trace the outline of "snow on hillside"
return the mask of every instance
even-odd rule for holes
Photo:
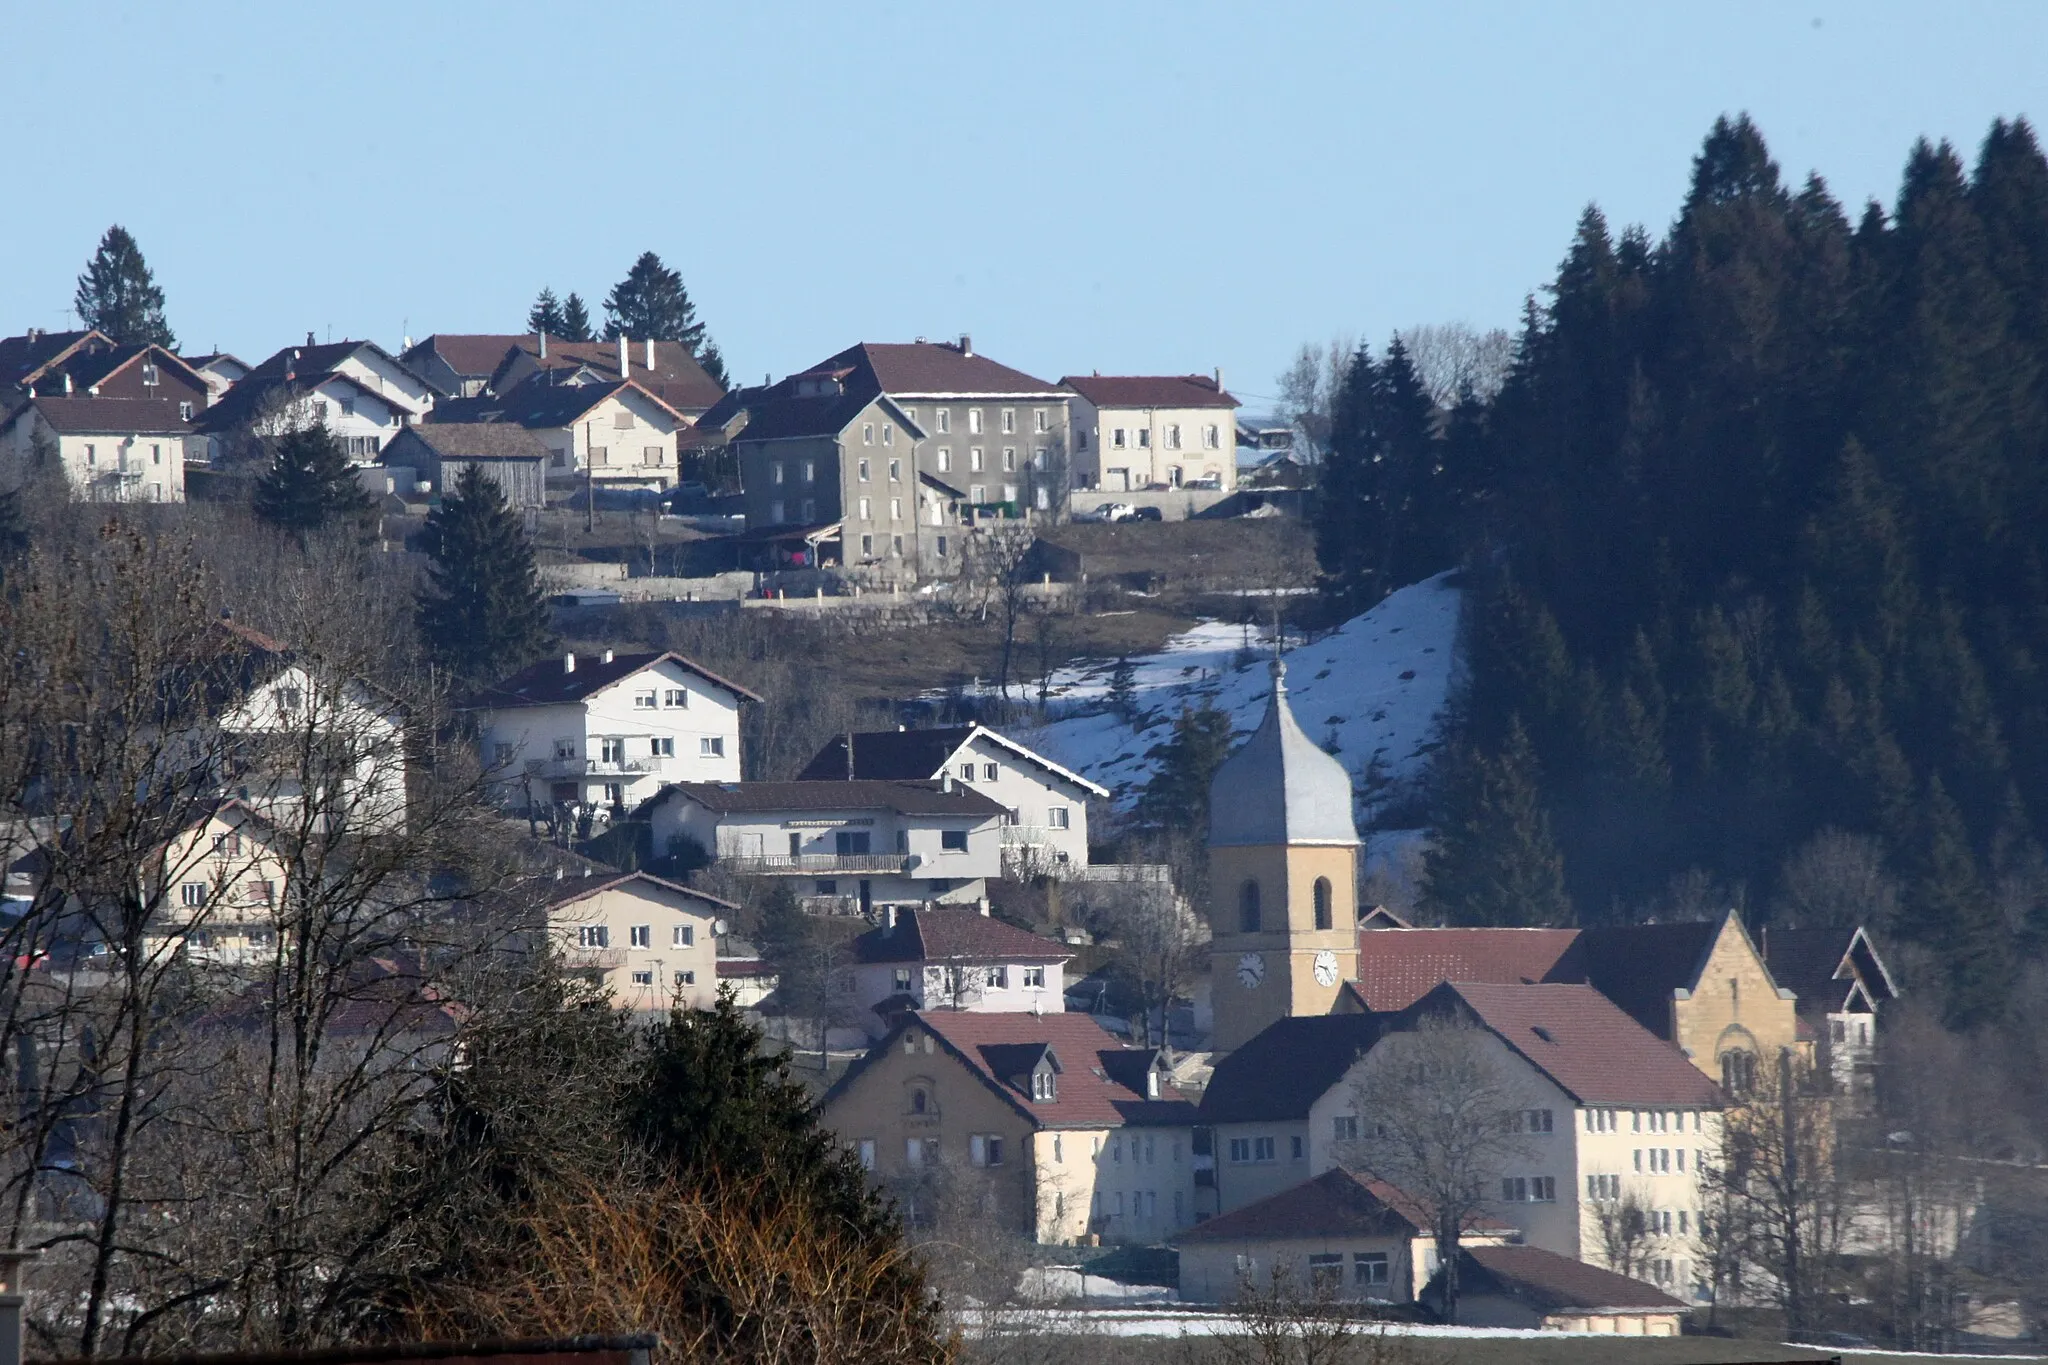
[[[1307,734],[1334,752],[1352,774],[1356,791],[1397,786],[1420,775],[1433,748],[1450,678],[1462,594],[1441,575],[1398,591],[1325,637],[1287,653],[1287,685],[1295,716]],[[1248,659],[1243,626],[1208,621],[1172,639],[1158,655],[1132,657],[1139,731],[1104,706],[1115,661],[1093,662],[1056,673],[1050,683],[1056,713],[1068,713],[1041,728],[1017,733],[1019,740],[1112,789],[1118,806],[1129,807],[1158,765],[1146,753],[1170,738],[1173,721],[1183,706],[1198,707],[1205,701],[1229,713],[1240,740],[1260,723],[1269,693],[1270,636],[1253,635]]]

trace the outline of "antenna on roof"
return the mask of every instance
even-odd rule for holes
[[[850,781],[855,779],[854,733],[850,729],[845,735],[845,767],[846,779]]]

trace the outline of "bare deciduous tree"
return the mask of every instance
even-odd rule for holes
[[[1336,399],[1357,344],[1354,336],[1340,333],[1326,344],[1304,343],[1287,369],[1277,378],[1283,415],[1307,444],[1305,455],[1311,459],[1319,458],[1328,449]]]
[[[1512,334],[1500,328],[1481,332],[1464,323],[1422,324],[1401,330],[1398,334],[1431,401],[1441,410],[1453,406],[1466,392],[1483,401],[1490,401],[1502,388],[1514,358],[1516,342]]]
[[[1827,928],[1859,925],[1886,926],[1897,924],[1900,907],[1900,884],[1889,868],[1881,844],[1871,836],[1825,828],[1789,856],[1781,870],[1773,908],[1777,921],[1794,928]]]
[[[1446,1317],[1455,1322],[1458,1302],[1457,1255],[1462,1235],[1473,1219],[1493,1206],[1501,1173],[1527,1157],[1529,1149],[1515,1119],[1528,1102],[1525,1089],[1499,1058],[1498,1044],[1484,1031],[1456,1018],[1423,1016],[1411,1030],[1385,1034],[1365,1056],[1352,1081],[1351,1092],[1360,1120],[1361,1137],[1337,1154],[1345,1166],[1396,1186],[1427,1209],[1441,1273]]]

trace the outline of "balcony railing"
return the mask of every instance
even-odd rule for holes
[[[609,970],[622,966],[626,960],[626,950],[617,948],[578,948],[563,949],[562,958],[564,966],[570,969],[594,969]]]
[[[545,778],[604,777],[636,776],[660,773],[668,760],[662,757],[596,758],[550,759],[529,759],[524,766],[527,773]]]
[[[720,852],[719,862],[722,867],[735,873],[757,875],[825,875],[872,873],[906,874],[918,864],[915,855],[891,854],[833,854],[767,855],[732,852]]]
[[[1006,845],[1032,845],[1052,843],[1071,834],[1071,829],[1043,826],[1018,824],[1001,826],[1001,842]]]

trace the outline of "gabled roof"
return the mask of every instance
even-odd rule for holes
[[[1689,1305],[1647,1283],[1528,1245],[1474,1245],[1460,1249],[1459,1290],[1461,1296],[1498,1294],[1521,1302],[1540,1313],[1618,1310],[1684,1311]]]
[[[406,441],[416,441],[439,458],[456,460],[491,459],[545,460],[549,452],[541,438],[526,427],[510,423],[458,422],[432,422],[407,427],[386,446],[385,462],[390,463],[390,452]]]
[[[1201,1119],[1206,1123],[1304,1120],[1315,1101],[1337,1084],[1351,1065],[1374,1045],[1386,1029],[1380,1017],[1370,1015],[1344,1014],[1290,1017],[1277,1020],[1218,1063],[1201,1100]]]
[[[0,388],[23,388],[75,351],[84,348],[111,347],[115,344],[109,337],[93,328],[79,331],[61,332],[39,331],[0,339]]]
[[[746,689],[715,674],[682,655],[665,651],[596,656],[572,654],[532,664],[480,693],[470,704],[474,709],[507,709],[516,707],[559,705],[579,702],[598,691],[668,660],[739,698],[759,702],[761,698]],[[574,669],[565,668],[565,659],[574,659]]]
[[[415,365],[429,355],[436,356],[454,372],[465,378],[485,379],[492,375],[514,347],[536,342],[535,333],[518,334],[432,334],[416,343],[402,354],[401,359],[409,365]]]
[[[860,935],[851,942],[854,960],[864,963],[931,962],[982,964],[1006,962],[1064,962],[1073,955],[1063,946],[966,907],[931,907],[899,910],[894,926],[879,926]]]
[[[1774,982],[1796,994],[1802,1011],[1840,1012],[1859,987],[1872,1007],[1897,996],[1896,987],[1864,928],[1791,929],[1767,927],[1760,932],[1762,953]]]
[[[575,903],[614,889],[647,886],[701,902],[716,910],[734,911],[739,908],[736,904],[680,884],[642,872],[637,871],[618,875],[564,879],[550,888],[546,902],[551,908]]]
[[[85,392],[133,364],[154,363],[161,369],[171,369],[182,373],[193,387],[203,393],[206,389],[205,379],[183,359],[160,346],[149,345],[115,345],[74,356],[56,368],[71,377],[73,385],[80,395],[91,396]]]
[[[682,414],[636,382],[614,380],[580,383],[559,382],[562,376],[556,369],[538,371],[502,394],[446,400],[436,408],[429,420],[471,423],[510,422],[532,429],[553,429],[567,426],[610,397],[636,395],[667,414],[680,426],[688,420]]]
[[[853,741],[853,777],[894,780],[936,778],[956,752],[978,736],[1014,755],[1104,800],[1111,794],[1105,788],[979,723],[973,725],[914,730],[856,732],[829,740],[798,775],[800,780],[844,780],[848,775],[847,744]]]
[[[1201,375],[1150,376],[1097,376],[1064,376],[1060,382],[1099,408],[1204,408],[1233,409],[1241,405],[1231,394],[1220,389],[1214,377]]]
[[[362,340],[285,347],[271,355],[230,387],[201,417],[206,430],[220,431],[251,418],[268,395],[281,388],[292,394],[304,393],[333,378],[341,378],[388,405],[412,412],[410,398],[382,393],[349,376],[336,373],[338,365],[366,350],[394,368],[413,377],[430,396],[434,390],[405,364],[372,341]]]
[[[942,1050],[1027,1121],[1039,1129],[1190,1125],[1196,1120],[1195,1107],[1167,1080],[1162,1080],[1160,1099],[1147,1099],[1145,1090],[1122,1083],[1117,1077],[1130,1074],[1122,1063],[1132,1056],[1147,1064],[1157,1051],[1126,1048],[1087,1015],[1067,1013],[1036,1014],[1013,1013],[937,1012],[907,1015],[830,1089],[821,1104],[828,1106],[855,1085],[868,1069],[895,1050],[904,1031],[914,1028],[929,1032]],[[1057,1061],[1058,1079],[1054,1100],[1032,1100],[1028,1086],[1028,1076],[1048,1050]],[[1136,1073],[1141,1080],[1146,1064]]]
[[[1241,1242],[1277,1239],[1364,1237],[1402,1237],[1430,1233],[1434,1222],[1421,1202],[1393,1185],[1335,1167],[1316,1177],[1179,1232],[1172,1240],[1176,1243]],[[1463,1225],[1470,1232],[1507,1231],[1509,1225],[1474,1212]]]
[[[1595,927],[1581,930],[1577,946],[1583,978],[1639,1023],[1659,1038],[1671,1038],[1674,1027],[1673,1004],[1676,991],[1695,988],[1714,946],[1733,912],[1718,921]]]
[[[1460,1007],[1581,1104],[1719,1108],[1722,1091],[1674,1046],[1641,1027],[1600,992],[1589,985],[1551,983],[1541,984],[1445,983],[1415,1005],[1402,1021],[1455,1011]]]
[[[549,336],[546,359],[540,358],[538,336],[530,334],[511,338],[511,347],[491,372],[490,387],[498,390],[508,372],[521,357],[546,369],[586,367],[617,380],[630,379],[671,408],[681,412],[701,412],[717,403],[725,391],[687,348],[676,342],[654,342],[654,366],[645,365],[647,344],[643,339],[628,340],[628,373],[619,373],[617,341],[570,342]]]
[[[657,801],[675,793],[719,814],[796,811],[886,810],[905,815],[959,816],[985,819],[1006,813],[1006,808],[970,787],[960,784],[947,791],[937,781],[855,781],[848,782],[758,781],[734,783],[700,782],[677,783],[664,787]]]
[[[181,417],[178,400],[81,397],[39,397],[22,402],[8,417],[8,423],[33,408],[54,431],[67,435],[186,435],[194,431],[193,423]]]
[[[813,366],[806,374],[850,370],[868,384],[897,398],[1038,396],[1054,399],[1064,397],[1053,384],[1003,365],[956,343],[861,343],[850,347]]]
[[[1445,981],[1502,983],[1507,984],[1579,979],[1572,950],[1580,931],[1571,928],[1362,928],[1358,935],[1358,991],[1368,1009],[1384,1012],[1405,1009]],[[1563,963],[1566,975],[1555,975]]]

